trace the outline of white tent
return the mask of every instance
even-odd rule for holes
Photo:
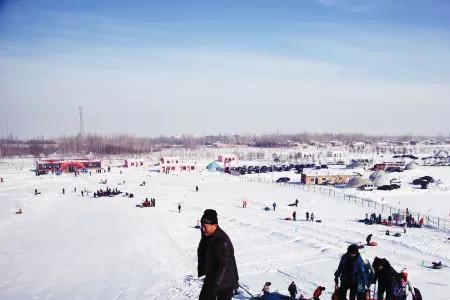
[[[405,166],[406,171],[407,170],[411,170],[416,169],[417,165],[416,163],[412,162],[411,162],[409,163]]]
[[[370,181],[371,179],[373,182],[376,178],[381,177],[386,175],[386,172],[382,170],[378,170],[374,172],[369,176]]]
[[[388,175],[384,174],[384,175],[377,176],[373,181],[373,184],[377,187],[384,185],[390,185],[390,179]]]
[[[358,176],[351,178],[347,184],[348,187],[358,188],[364,185],[369,183],[369,181],[368,179],[361,176]]]

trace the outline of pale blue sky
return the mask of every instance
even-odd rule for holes
[[[193,134],[297,132],[360,132],[372,134],[448,134],[450,125],[450,1],[438,0],[419,1],[415,0],[311,0],[271,1],[260,0],[222,1],[12,1],[0,1],[0,135],[4,135],[7,122],[10,131],[19,137],[48,136],[77,133],[78,127],[77,106],[84,106],[86,131],[100,133],[129,133],[141,136]]]

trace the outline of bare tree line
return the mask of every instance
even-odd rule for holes
[[[339,133],[300,133],[298,134],[277,134],[255,135],[218,135],[196,136],[192,135],[172,136],[162,136],[147,138],[128,135],[107,135],[93,134],[48,138],[40,137],[28,140],[22,140],[11,136],[0,139],[0,157],[21,156],[27,155],[38,156],[47,156],[54,153],[67,156],[83,155],[91,153],[100,156],[122,154],[138,154],[158,152],[164,149],[173,148],[196,149],[203,146],[235,145],[268,148],[288,147],[297,144],[310,144],[334,141],[346,144],[357,142],[373,143],[383,141],[408,142],[413,141],[433,140],[440,143],[447,143],[449,139],[445,137],[407,136],[391,136]]]

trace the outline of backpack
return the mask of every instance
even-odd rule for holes
[[[375,276],[375,272],[372,266],[368,260],[366,260],[365,263],[365,271],[367,278],[369,284],[372,284],[374,282]]]
[[[369,285],[373,282],[375,275],[374,269],[372,267],[369,261],[367,259],[365,262],[364,260],[363,270],[364,274],[361,274],[367,278],[367,285]],[[367,286],[363,284],[362,279],[361,281],[357,283],[357,291],[360,293],[362,293],[366,291],[367,290]]]
[[[395,284],[394,285],[393,291],[393,295],[397,297],[404,296],[406,295],[406,285],[407,285],[406,281],[404,285],[403,285],[401,280],[397,280]]]

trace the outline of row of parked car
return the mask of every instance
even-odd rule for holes
[[[376,187],[372,184],[366,184],[360,187],[359,189],[365,191],[371,191],[376,189],[381,190],[392,190],[397,189],[401,187],[402,182],[400,179],[394,178],[390,180],[390,184],[384,185],[377,187]],[[434,178],[430,176],[424,176],[413,180],[412,183],[414,185],[420,185],[422,190],[423,189],[427,189],[428,185],[435,182]]]
[[[372,191],[376,189],[379,190],[392,190],[400,188],[402,183],[401,179],[396,178],[392,178],[388,184],[377,187],[375,185],[371,184],[366,184],[360,187],[359,189],[363,191]]]
[[[302,173],[304,168],[325,169],[329,167],[324,164],[320,165],[312,164],[291,164],[289,165],[280,165],[258,166],[249,166],[231,167],[230,170],[232,172],[237,172],[242,175],[246,174],[261,173],[273,172],[292,171],[294,170],[297,173]]]

